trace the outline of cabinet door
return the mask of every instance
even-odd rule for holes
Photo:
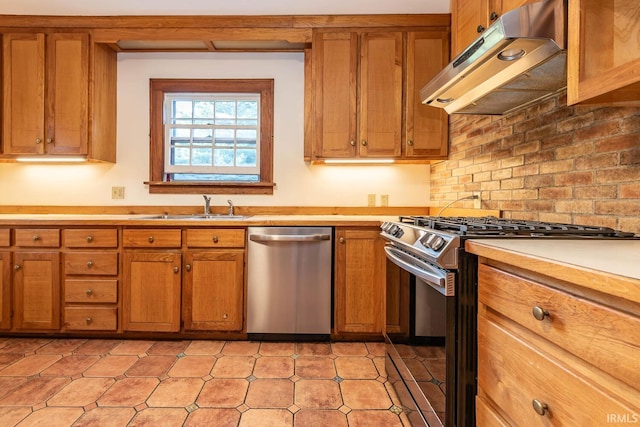
[[[129,331],[179,332],[180,325],[181,255],[176,252],[124,252],[124,275],[123,330]]]
[[[358,40],[356,32],[318,32],[314,34],[313,47],[313,59],[314,65],[313,72],[315,110],[314,151],[315,157],[324,158],[347,158],[355,156],[356,133],[357,49]]]
[[[384,242],[380,236],[379,229],[336,229],[335,266],[335,287],[336,333],[363,333],[382,334],[384,322],[383,307],[385,269]]]
[[[461,53],[470,44],[486,29],[489,24],[490,7],[489,0],[454,0],[451,5],[452,7],[452,41],[451,56],[454,57]]]
[[[77,34],[55,34],[47,35],[47,60],[46,75],[47,87],[45,151],[49,154],[87,154],[88,134],[89,38],[88,34]]]
[[[360,58],[360,100],[358,104],[359,139],[358,143],[360,157],[399,157],[401,153],[402,103],[402,69],[403,65],[402,44],[402,32],[397,32],[364,33],[361,37]]]
[[[419,90],[447,65],[449,58],[448,34],[444,32],[410,32],[407,34],[406,83],[405,158],[413,158],[445,159],[448,152],[448,116],[443,109],[428,107],[422,104]]]
[[[10,252],[0,252],[0,329],[4,330],[12,328],[11,327],[11,261],[10,260],[11,256]]]
[[[23,33],[19,34],[3,34],[3,107],[2,138],[3,154],[43,154],[45,145],[44,138],[45,73],[44,69],[45,59],[45,34]]]
[[[184,328],[188,330],[242,331],[243,326],[244,250],[228,250],[226,251],[190,252],[186,253],[184,280]]]
[[[15,330],[58,330],[60,326],[60,257],[58,252],[14,252],[14,274],[13,278],[14,292],[14,306]]]

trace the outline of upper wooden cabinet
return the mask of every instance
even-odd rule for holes
[[[89,34],[83,33],[3,33],[3,75],[2,146],[0,159],[10,159],[23,155],[84,156],[92,160],[115,161],[115,95],[116,71],[115,52],[104,46],[91,44]]]
[[[568,76],[567,101],[569,105],[577,103],[640,106],[640,44],[637,37],[640,32],[640,4],[636,1],[620,1],[577,0],[569,2]]]
[[[448,117],[421,105],[418,90],[446,65],[448,58],[448,31],[426,31],[422,32],[383,30],[355,30],[350,31],[316,30],[313,36],[313,47],[307,59],[305,105],[305,160],[348,159],[373,159],[422,160],[446,157]]]
[[[454,57],[463,51],[468,46],[498,18],[503,13],[528,3],[532,3],[539,0],[451,0],[452,37],[451,56]]]

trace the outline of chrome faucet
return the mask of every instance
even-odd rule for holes
[[[228,214],[229,216],[233,216],[234,214],[234,206],[231,200],[227,200],[228,206],[229,204]]]
[[[209,215],[210,213],[210,207],[211,197],[209,197],[205,195],[203,195],[204,201],[204,213],[205,215]]]

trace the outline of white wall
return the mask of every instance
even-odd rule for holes
[[[351,166],[326,166],[305,164],[303,160],[303,114],[304,108],[303,53],[237,53],[191,53],[122,54],[118,55],[118,81],[117,164],[45,165],[0,163],[0,205],[199,205],[203,201],[201,195],[151,195],[143,182],[148,180],[149,78],[275,78],[274,142],[274,178],[277,185],[273,195],[214,195],[212,204],[222,204],[230,197],[236,205],[276,206],[366,206],[368,193],[388,194],[390,206],[427,206],[429,199],[429,165]],[[111,200],[111,186],[125,186],[125,200]]]

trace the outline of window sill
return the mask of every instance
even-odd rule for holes
[[[145,182],[149,187],[150,194],[247,194],[257,194],[272,195],[276,183],[234,183],[222,182],[218,183],[198,182]]]

